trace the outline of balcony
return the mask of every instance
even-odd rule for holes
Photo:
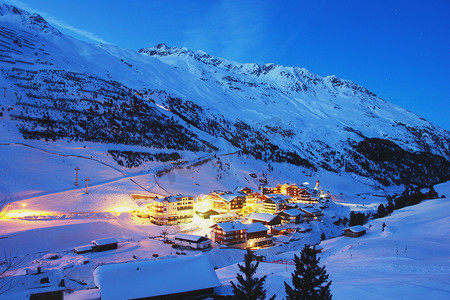
[[[177,209],[178,211],[183,210],[193,210],[194,207],[192,206],[180,206],[182,207],[177,207]]]

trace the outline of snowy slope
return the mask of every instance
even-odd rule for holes
[[[188,73],[193,77],[200,79],[196,85],[200,87],[183,96],[226,116],[232,115],[253,125],[260,124],[276,124],[294,127],[298,137],[302,141],[320,140],[330,145],[344,141],[347,137],[354,138],[355,133],[344,132],[344,128],[349,127],[357,130],[366,137],[379,137],[396,141],[402,146],[414,151],[425,150],[421,145],[408,143],[413,139],[412,132],[403,137],[397,127],[402,123],[442,133],[443,129],[438,129],[430,123],[400,107],[385,101],[363,87],[357,85],[351,81],[341,79],[335,76],[320,77],[303,68],[283,66],[269,63],[261,66],[256,64],[242,64],[211,56],[201,51],[191,51],[185,48],[170,47],[162,44],[155,47],[140,49],[140,53],[147,54]],[[436,150],[436,154],[448,155],[444,149]],[[224,96],[217,98],[217,90],[223,91]]]
[[[450,234],[448,226],[450,203],[447,198],[427,200],[420,204],[395,211],[390,217],[374,220],[364,226],[371,227],[367,234],[359,238],[340,237],[323,241],[321,245],[324,249],[321,260],[333,282],[331,286],[334,299],[362,298],[373,299],[385,298],[406,299],[445,299],[450,291],[448,276],[450,272],[449,255],[450,242],[448,238]],[[171,246],[154,239],[148,239],[148,235],[157,237],[163,228],[150,224],[139,225],[131,221],[128,214],[123,214],[120,218],[107,220],[94,218],[87,219],[34,221],[1,219],[2,237],[0,241],[0,247],[8,251],[14,251],[24,259],[23,263],[17,271],[24,275],[27,269],[36,270],[36,266],[42,266],[44,272],[64,268],[68,287],[74,290],[81,290],[94,287],[93,272],[96,266],[107,263],[154,259],[152,255],[157,252],[161,258],[170,259],[175,257],[175,251]],[[289,281],[293,269],[292,265],[270,263],[270,261],[291,260],[294,254],[298,254],[304,243],[315,242],[307,236],[287,245],[258,250],[258,254],[266,255],[268,262],[261,263],[255,276],[268,275],[265,286],[270,296],[276,294],[278,299],[284,299],[284,281]],[[188,255],[208,255],[216,266],[221,267],[216,272],[223,286],[216,291],[221,294],[227,294],[231,292],[230,280],[235,280],[238,269],[236,263],[242,261],[244,251],[237,249],[224,249],[216,248],[207,253],[185,250]],[[88,243],[93,239],[100,238],[114,236],[120,240],[119,248],[113,251],[75,255],[70,251],[73,247]],[[450,184],[446,183],[435,187],[440,194],[450,195]],[[387,224],[385,231],[381,232],[382,222]],[[10,294],[4,294],[2,299],[9,299]],[[178,230],[172,226],[170,232]],[[56,255],[57,259],[47,258]]]
[[[127,213],[118,216],[113,212],[139,208],[140,203],[130,198],[133,193],[162,196],[181,193],[197,195],[215,190],[231,190],[238,186],[248,186],[256,190],[262,184],[314,182],[317,178],[333,196],[334,202],[359,210],[373,211],[380,202],[385,202],[385,193],[400,192],[406,184],[427,185],[449,177],[450,140],[448,132],[409,112],[378,97],[363,87],[335,76],[320,77],[303,68],[275,65],[242,64],[211,56],[204,52],[159,45],[136,52],[111,45],[92,45],[62,34],[40,17],[0,3],[0,92],[4,94],[0,106],[0,203],[10,202],[5,211],[10,215],[26,216],[21,219],[1,218],[0,248],[13,251],[18,249],[25,262],[20,271],[40,265],[48,269],[65,268],[68,288],[76,290],[94,287],[92,271],[100,264],[138,259],[153,259],[155,252],[167,259],[175,255],[171,246],[147,237],[159,235],[162,228],[151,224],[136,224]],[[447,281],[449,273],[448,202],[444,199],[426,201],[418,206],[405,208],[384,219],[372,221],[369,233],[360,239],[338,238],[322,242],[325,249],[322,259],[333,281],[332,289],[335,299],[362,298],[445,298],[450,292]],[[265,263],[260,266],[259,275],[267,274],[268,295],[284,296],[283,280],[289,280],[292,266]],[[72,247],[109,235],[120,239],[119,250],[110,253],[75,256],[70,253]],[[291,244],[259,251],[270,259],[292,259],[294,252],[280,253],[319,240],[319,230],[312,235]],[[232,249],[215,249],[209,253],[216,265],[222,267],[242,260],[243,251]],[[225,294],[230,291],[229,280],[235,278],[237,265],[218,270]],[[176,152],[181,158],[161,162],[151,158]],[[439,194],[450,195],[448,184],[435,186]],[[45,258],[45,254],[56,251],[63,256],[55,261]],[[78,187],[74,185],[76,165],[80,167]],[[381,232],[381,222],[387,222],[386,232]],[[347,207],[340,207],[342,216],[349,211]],[[311,225],[323,229],[325,222]],[[89,178],[89,194],[84,193]],[[336,234],[335,227],[325,235]],[[173,225],[171,233],[181,229]],[[93,261],[84,266],[85,258]]]
[[[324,248],[321,258],[321,264],[325,265],[332,282],[331,288],[334,299],[446,299],[450,293],[450,287],[448,279],[450,272],[449,254],[450,246],[449,216],[450,202],[446,198],[426,201],[418,205],[405,208],[394,212],[392,216],[372,221],[364,226],[371,227],[367,234],[359,238],[341,237],[323,241],[320,245]],[[277,294],[277,299],[283,299],[285,294],[283,282],[286,281],[291,284],[291,274],[295,266],[270,263],[260,263],[256,276],[268,275],[265,286],[269,295]],[[235,264],[218,270],[218,276],[224,286],[220,289],[222,294],[229,294],[231,290],[230,280],[234,280],[238,271],[237,265]],[[282,259],[290,261],[299,250],[267,258],[271,261]],[[450,194],[450,185],[446,183],[438,186],[439,191],[444,194]],[[383,223],[387,223],[384,233],[381,229]]]
[[[381,164],[374,159],[372,153],[383,152],[388,148],[399,147],[391,151],[388,156],[404,156],[398,153],[402,148],[410,152],[422,151],[444,156],[445,173],[448,173],[449,141],[448,133],[400,107],[385,101],[363,87],[357,85],[351,81],[340,79],[335,76],[321,77],[311,73],[305,69],[269,64],[260,66],[256,64],[240,64],[211,56],[201,51],[193,51],[183,48],[169,47],[162,44],[152,48],[144,48],[139,52],[157,58],[166,63],[189,73],[201,88],[190,91],[181,90],[182,95],[204,109],[196,107],[188,100],[178,106],[180,111],[199,114],[206,118],[223,120],[233,120],[236,130],[229,130],[236,136],[229,141],[237,141],[242,144],[245,150],[257,156],[262,153],[261,158],[271,160],[277,151],[266,150],[274,145],[282,150],[292,151],[308,161],[289,160],[282,156],[286,161],[310,167],[309,161],[315,166],[336,172],[343,170],[374,178],[384,184],[391,182],[406,183],[406,176],[400,175],[404,170],[389,170],[389,166]],[[254,144],[261,140],[261,136],[268,138],[263,143],[264,150],[255,149]],[[252,129],[239,140],[239,130],[246,129],[246,125]],[[177,108],[175,101],[166,101],[168,107]],[[197,124],[202,124],[201,118],[195,117],[190,118]],[[392,161],[390,165],[398,165],[400,161]],[[215,133],[220,134],[222,128],[218,128]],[[366,147],[367,142],[372,145]]]
[[[40,17],[7,5],[0,5],[0,85],[5,95],[0,105],[2,112],[0,127],[2,173],[8,175],[0,179],[0,194],[12,201],[73,189],[73,167],[82,163],[83,179],[90,176],[94,185],[110,186],[124,177],[142,172],[139,179],[145,189],[156,193],[179,192],[204,192],[211,188],[231,189],[238,185],[250,185],[255,188],[264,182],[305,181],[324,179],[333,192],[351,191],[365,193],[367,184],[373,192],[384,185],[401,184],[426,185],[448,177],[450,170],[448,161],[450,144],[448,132],[399,107],[377,97],[365,88],[334,76],[320,77],[302,68],[273,65],[242,64],[211,56],[203,52],[161,45],[136,52],[111,45],[92,45],[62,34]],[[193,175],[189,169],[175,169],[160,176],[162,188],[153,180],[158,168],[170,167],[173,162],[141,162],[139,167],[131,169],[123,167],[108,154],[108,150],[153,153],[181,153],[181,161],[191,161],[203,157],[213,159],[210,163],[198,167]],[[223,155],[235,153],[239,158],[223,164],[213,157],[214,153]],[[70,208],[71,203],[52,206],[55,211],[74,211],[78,205]],[[89,207],[97,211],[115,205],[116,200],[104,200],[105,205]],[[128,190],[143,189],[127,182],[117,193]],[[24,148],[17,143],[39,148],[35,150]],[[256,181],[248,174],[259,173]],[[81,203],[81,197],[70,195]],[[69,157],[59,157],[62,152]]]

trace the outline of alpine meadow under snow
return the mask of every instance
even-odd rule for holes
[[[67,299],[93,299],[101,297],[94,278],[95,270],[99,265],[135,261],[145,266],[148,260],[175,259],[182,254],[164,240],[179,232],[204,236],[210,234],[212,223],[195,215],[192,222],[175,226],[158,226],[136,216],[150,198],[187,194],[198,199],[214,191],[229,191],[245,186],[257,192],[262,186],[295,183],[311,190],[317,179],[332,197],[319,205],[323,219],[295,225],[296,232],[274,238],[274,246],[256,250],[256,254],[265,258],[258,268],[257,276],[266,276],[267,297],[285,298],[284,281],[289,283],[294,266],[289,263],[305,244],[318,245],[323,249],[319,256],[332,281],[331,289],[334,299],[364,298],[445,299],[450,293],[450,241],[448,204],[450,167],[450,137],[449,132],[402,108],[382,99],[356,83],[333,76],[321,77],[303,68],[268,64],[238,63],[197,51],[160,44],[137,52],[106,44],[92,45],[63,34],[39,16],[5,4],[0,4],[0,255],[0,259],[13,258],[18,263],[4,274],[0,268],[0,299],[27,299],[36,287],[26,274],[47,273],[50,287],[63,287]],[[375,214],[379,205],[388,203],[386,196],[433,186],[440,198],[397,210],[387,217],[369,220],[367,234],[356,239],[340,236],[351,210]],[[218,295],[229,295],[245,250],[214,245],[211,251],[182,250],[186,256],[206,255],[222,285],[214,290]],[[118,249],[74,255],[72,248],[106,237],[119,239]],[[64,284],[51,282],[63,278]]]

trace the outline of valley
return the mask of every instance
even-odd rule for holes
[[[334,299],[365,298],[425,298],[444,299],[450,292],[447,281],[449,273],[448,204],[450,169],[450,136],[448,131],[399,106],[386,101],[362,86],[334,75],[322,77],[300,67],[275,64],[238,63],[203,52],[160,44],[134,51],[109,44],[90,44],[61,33],[40,16],[5,4],[0,6],[0,299],[28,299],[36,290],[62,293],[65,299],[99,299],[102,295],[95,275],[100,266],[122,263],[157,264],[169,259],[208,257],[210,267],[221,283],[215,289],[216,297],[232,295],[231,286],[247,248],[253,250],[260,260],[257,276],[267,275],[266,285],[268,296],[285,297],[284,281],[290,281],[294,257],[306,245],[314,246],[333,281],[331,288]],[[381,203],[383,208],[396,207],[380,216],[376,216]],[[411,191],[402,202],[394,196]],[[423,197],[413,201],[413,191]],[[210,246],[199,249],[201,241]]]

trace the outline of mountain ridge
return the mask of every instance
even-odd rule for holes
[[[173,55],[193,57],[196,60],[215,67],[219,66],[229,71],[233,71],[245,75],[254,75],[259,78],[262,75],[266,75],[273,70],[280,68],[284,68],[290,70],[295,76],[295,80],[300,78],[314,84],[318,82],[327,82],[335,86],[343,86],[352,88],[368,94],[372,96],[376,96],[374,93],[359,85],[350,80],[346,80],[333,75],[322,77],[311,72],[305,68],[297,67],[296,66],[290,67],[285,66],[275,63],[266,63],[262,65],[255,63],[238,63],[211,55],[201,50],[193,51],[186,48],[170,47],[162,43],[152,47],[141,48],[138,53],[146,54],[152,56],[157,56],[161,57]],[[289,77],[294,76],[290,73],[284,72],[282,70],[284,76]]]
[[[34,30],[39,30],[45,33],[50,33],[59,36],[63,34],[54,27],[49,24],[42,16],[36,13],[31,14],[26,11],[11,5],[12,6],[1,3],[0,2],[0,16],[8,16],[17,17],[22,19],[22,24],[27,27]]]

